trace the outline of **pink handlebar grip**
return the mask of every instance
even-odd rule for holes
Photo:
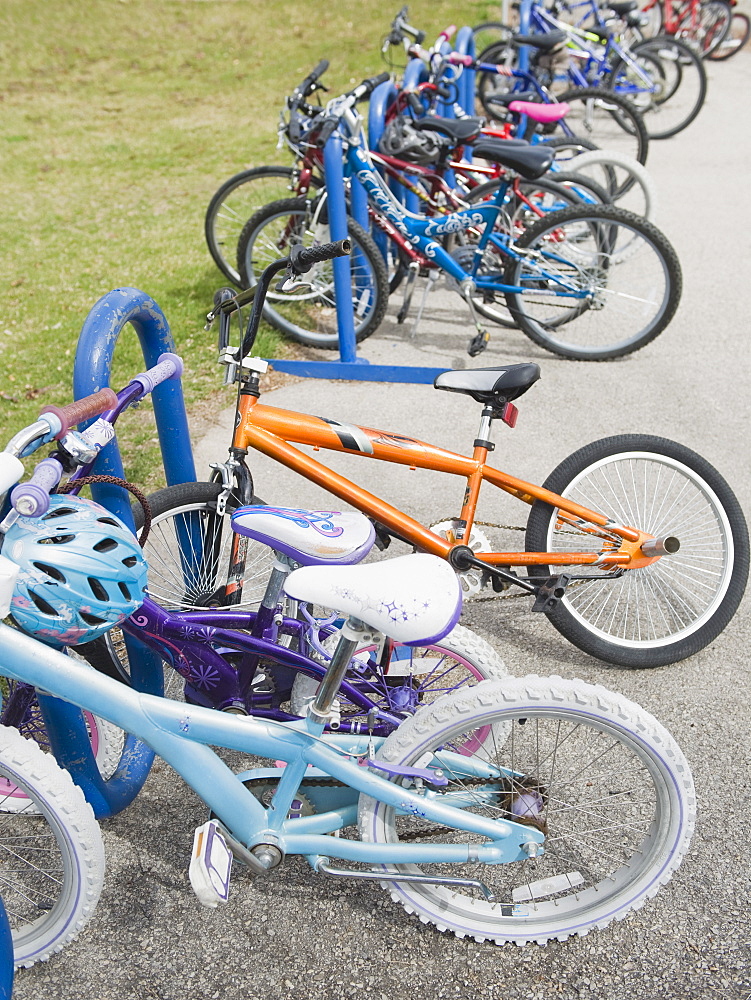
[[[52,413],[61,421],[61,430],[55,435],[56,439],[60,439],[66,435],[71,427],[86,419],[97,416],[116,406],[118,401],[115,392],[109,388],[104,388],[93,394],[62,407],[58,407],[49,405],[42,408],[39,414]]]

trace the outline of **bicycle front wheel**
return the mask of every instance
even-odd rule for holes
[[[674,536],[681,542],[679,551],[639,569],[616,573],[587,566],[584,574],[595,579],[572,581],[558,604],[546,613],[551,623],[563,636],[584,651],[604,661],[635,669],[674,663],[701,650],[718,636],[734,615],[745,589],[749,566],[748,530],[739,503],[725,480],[708,462],[686,447],[666,439],[644,435],[623,435],[595,441],[568,457],[545,480],[543,487],[611,518],[616,523],[637,528],[659,538]],[[558,517],[557,507],[537,501],[530,512],[526,534],[526,551],[541,552],[603,551],[611,540],[615,549],[621,542],[605,530],[596,534]],[[566,571],[566,567],[542,567],[529,571],[537,577]]]
[[[250,219],[243,230],[238,245],[238,268],[245,288],[254,285],[263,269],[271,262],[287,254],[292,245],[316,246],[331,241],[325,206],[310,206],[302,199],[283,199],[266,206]],[[286,294],[272,289],[267,296],[263,317],[277,329],[304,345],[334,349],[340,346],[332,260],[317,264],[304,277],[306,287]],[[352,246],[350,261],[352,302],[356,340],[361,341],[375,331],[384,317],[388,303],[389,285],[385,262],[372,237],[354,220],[348,218],[348,231]]]
[[[614,205],[567,209],[540,220],[511,245],[524,253],[509,263],[505,282],[523,291],[505,293],[510,311],[520,329],[536,343],[554,353],[570,359],[600,361],[632,353],[653,340],[670,322],[680,301],[682,282],[680,266],[675,250],[660,231],[647,221]]]
[[[104,875],[104,849],[100,831],[92,810],[68,773],[58,766],[52,756],[44,753],[33,741],[25,739],[14,729],[2,727],[0,731],[0,882],[3,900],[11,926],[16,966],[29,967],[36,962],[45,960],[75,938],[93,913],[101,891]],[[19,791],[29,806],[25,809],[5,809],[5,797]]]
[[[651,715],[623,697],[580,681],[531,676],[484,683],[443,699],[405,722],[386,741],[377,755],[390,765],[441,768],[449,784],[430,793],[432,798],[493,820],[518,820],[545,832],[544,852],[538,858],[484,866],[475,859],[463,864],[409,864],[372,866],[383,873],[382,886],[410,913],[445,930],[481,941],[545,944],[604,927],[642,905],[668,881],[686,853],[695,822],[695,794],[688,764],[673,738]],[[486,838],[442,826],[364,795],[360,798],[359,825],[362,840],[380,844],[467,844],[469,858]],[[390,872],[481,881],[495,897],[490,902],[478,887],[388,881]],[[473,761],[484,764],[490,777],[477,777],[478,769],[461,766],[471,746]]]
[[[245,538],[244,565],[241,580],[233,580],[234,586],[229,594],[228,587],[231,576],[231,548],[234,535],[230,519],[239,502],[231,497],[222,514],[217,504],[223,488],[220,483],[189,483],[171,486],[156,492],[148,498],[152,514],[152,526],[143,551],[149,566],[149,597],[166,610],[183,611],[207,609],[243,611],[258,608],[274,562],[273,552],[269,547]],[[137,534],[144,521],[135,509]],[[241,588],[241,599],[237,601],[238,583]],[[250,503],[263,503],[256,496]]]
[[[217,190],[208,205],[204,223],[205,237],[210,254],[222,273],[234,284],[240,284],[240,276],[237,266],[237,245],[243,228],[252,215],[268,203],[289,196],[298,185],[299,171],[291,167],[270,165],[257,167],[242,171],[225,181]],[[321,180],[313,176],[310,181],[310,195],[315,194],[322,186]]]

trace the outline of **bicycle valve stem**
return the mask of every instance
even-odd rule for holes
[[[641,546],[641,552],[648,557],[662,556],[676,553],[680,548],[680,541],[674,536],[668,536],[664,538],[655,538],[646,540]]]

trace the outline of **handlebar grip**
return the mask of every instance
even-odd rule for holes
[[[425,113],[425,108],[419,96],[414,92],[410,92],[407,96],[407,100],[412,110],[417,115],[422,117]]]
[[[89,418],[97,416],[115,407],[118,401],[115,392],[109,388],[104,388],[95,393],[62,407],[46,406],[41,409],[40,414],[51,413],[58,417],[61,422],[61,429],[54,437],[59,440],[67,434],[71,427]]]
[[[362,91],[362,97],[357,97],[360,99],[370,96],[375,89],[381,84],[390,80],[390,73],[384,71],[378,75],[363,80],[357,89],[358,91]]]
[[[213,302],[215,309],[223,302],[233,298],[235,294],[235,290],[225,286],[225,287],[220,288],[214,293]]]
[[[454,52],[449,55],[448,62],[454,65],[460,65],[466,68],[472,67],[476,61],[471,55],[464,55]]]
[[[325,59],[322,59],[311,72],[307,78],[306,83],[315,83],[329,67],[329,61]]]
[[[337,117],[325,117],[320,127],[315,141],[317,145],[322,147],[334,133],[339,125],[339,121]]]
[[[181,358],[173,353],[165,353],[159,356],[157,364],[146,372],[134,377],[130,382],[139,382],[143,388],[142,396],[149,394],[160,384],[169,379],[178,379],[182,374],[184,365]]]
[[[457,25],[451,24],[439,34],[438,39],[441,40],[449,41],[452,36],[454,35],[457,30]]]
[[[53,458],[47,458],[37,465],[29,481],[17,486],[11,491],[10,498],[13,507],[20,515],[30,517],[40,517],[49,509],[49,495],[59,482],[63,471],[60,462]]]
[[[306,273],[316,263],[351,254],[351,243],[349,239],[323,244],[317,247],[305,248],[298,244],[292,247],[290,253],[290,263],[293,270],[299,274]]]

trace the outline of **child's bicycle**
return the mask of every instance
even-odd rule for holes
[[[136,692],[8,624],[0,624],[1,672],[88,710],[146,741],[204,799],[211,816],[197,831],[190,866],[191,882],[201,902],[213,907],[228,897],[232,857],[263,878],[292,855],[302,855],[320,875],[378,880],[408,911],[444,930],[497,943],[560,940],[621,918],[657,892],[681,862],[692,833],[695,808],[692,778],[679,747],[659,723],[636,705],[600,687],[554,677],[482,682],[421,708],[386,739],[371,733],[326,733],[353,653],[376,632],[387,631],[408,644],[438,640],[455,624],[462,587],[447,562],[426,554],[365,566],[306,566],[288,575],[284,587],[290,599],[327,605],[345,618],[338,644],[305,718],[293,722],[241,717]],[[16,937],[31,936],[39,953],[56,951],[83,916],[82,899],[90,912],[102,877],[95,832],[82,830],[61,799],[36,788],[36,778],[0,752],[0,767],[7,782],[25,784],[39,811],[0,813],[0,878],[49,875],[46,898],[39,919],[16,919]],[[127,531],[104,509],[89,503],[76,519],[81,532],[97,529],[117,558],[112,560],[110,627],[141,594],[144,566]],[[0,559],[0,617],[28,600],[29,569],[14,560],[27,535],[43,534],[20,517],[7,533]],[[50,424],[39,421],[20,432],[0,458],[0,496],[18,479],[21,456],[50,441]],[[61,577],[67,594],[74,588],[65,543],[44,545],[44,576]],[[231,773],[211,746],[277,761],[276,766]],[[22,870],[13,847],[19,830],[36,861]],[[88,613],[71,597],[69,616],[77,624]],[[35,959],[29,938],[27,951],[15,959],[24,965]],[[4,746],[18,741],[12,731],[5,731]]]
[[[155,600],[170,609],[246,607],[262,599],[255,577],[258,558],[266,559],[266,549],[243,548],[242,540],[228,529],[231,511],[254,500],[253,481],[246,459],[249,448],[257,450],[307,478],[371,518],[384,544],[392,537],[446,559],[461,573],[468,597],[488,585],[500,593],[512,587],[530,595],[534,612],[544,612],[562,635],[589,654],[627,667],[649,667],[676,662],[701,650],[726,628],[744,593],[749,564],[748,532],[742,511],[729,485],[708,462],[681,444],[647,434],[622,435],[590,443],[562,462],[540,487],[488,465],[493,420],[515,426],[518,400],[540,377],[535,363],[446,372],[436,379],[436,388],[469,396],[483,407],[471,456],[460,455],[410,437],[261,404],[259,379],[268,363],[249,356],[259,325],[264,296],[274,274],[288,267],[287,283],[300,280],[293,262],[303,250],[294,246],[292,256],[267,268],[256,287],[236,295],[226,289],[209,316],[219,320],[219,361],[227,367],[227,381],[238,385],[236,422],[228,461],[214,465],[213,482],[166,488],[152,498],[155,516],[148,548]],[[454,475],[467,483],[459,513],[429,528],[293,445],[298,444]],[[496,551],[475,518],[482,485],[490,484],[529,507],[523,551]],[[231,314],[254,298],[253,307],[240,347],[229,346]],[[183,541],[188,530],[200,538],[200,556],[186,572],[190,558]]]

